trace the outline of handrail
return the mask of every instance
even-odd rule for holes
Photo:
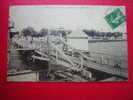
[[[50,45],[53,45],[51,47],[58,51],[62,56],[64,56],[71,64],[73,68],[74,66],[74,64],[63,52],[51,42],[49,40]]]

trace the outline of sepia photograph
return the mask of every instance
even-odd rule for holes
[[[37,6],[10,6],[9,9],[8,40],[8,50],[7,81],[20,82],[109,82],[128,81],[128,45],[127,35],[126,10],[125,6],[118,6],[82,5],[43,5]]]

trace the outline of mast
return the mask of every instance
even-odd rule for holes
[[[51,59],[50,55],[51,53],[50,40],[50,34],[48,30],[47,37],[47,47],[48,47],[47,51],[49,60],[48,63],[48,69],[47,76],[48,78],[50,71],[51,73]]]

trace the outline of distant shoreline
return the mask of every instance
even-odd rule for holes
[[[88,40],[89,43],[93,43],[100,42],[115,42],[124,41],[128,41],[126,40]]]

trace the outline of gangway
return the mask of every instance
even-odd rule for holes
[[[19,47],[24,47],[20,49],[26,48],[28,49],[32,49],[37,53],[43,56],[39,57],[38,57],[34,55],[33,56],[32,55],[33,59],[45,60],[50,61],[51,59],[50,60],[51,56],[55,61],[57,65],[58,64],[71,68],[70,69],[80,70],[84,68],[85,67],[86,67],[96,70],[108,73],[109,74],[118,76],[126,78],[128,78],[128,70],[126,70],[122,68],[115,68],[114,66],[103,64],[96,63],[94,58],[92,58],[86,55],[82,52],[73,47],[69,44],[67,43],[60,37],[58,40],[62,43],[66,45],[70,48],[72,49],[72,54],[73,55],[66,55],[64,51],[59,49],[53,42],[49,40],[49,44],[52,50],[51,50],[49,55],[46,54],[47,50],[41,49],[46,47],[42,45],[41,46],[40,48],[39,46],[37,47],[31,48],[31,46],[28,47],[28,45],[22,44],[25,42],[18,42],[16,41],[17,44],[21,46]],[[79,57],[75,57],[73,54],[75,52],[77,52],[79,55]]]

